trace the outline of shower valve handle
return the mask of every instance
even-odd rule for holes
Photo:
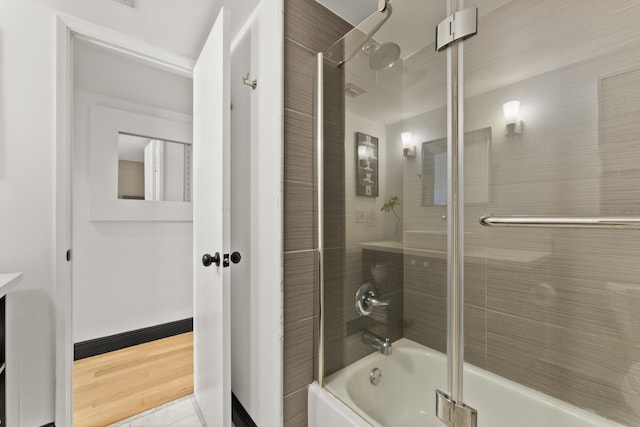
[[[369,291],[363,295],[363,302],[367,305],[371,307],[383,306],[387,306],[391,304],[391,300],[379,300],[376,296],[376,295],[373,291]]]
[[[389,306],[391,302],[390,300],[380,300],[377,296],[377,289],[369,282],[361,286],[356,293],[355,300],[355,305],[357,313],[361,316],[369,316],[375,307],[385,306]]]

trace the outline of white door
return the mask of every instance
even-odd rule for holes
[[[223,7],[196,63],[193,82],[194,100],[193,118],[194,132],[193,150],[194,168],[193,203],[194,271],[194,386],[195,396],[207,426],[212,427],[231,427],[230,348],[230,313],[229,268],[224,266],[224,254],[229,254],[229,218],[230,102],[230,46],[228,34],[228,14]]]

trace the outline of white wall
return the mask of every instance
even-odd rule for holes
[[[232,390],[258,426],[282,425],[282,199],[282,125],[283,121],[282,86],[283,42],[282,27],[282,0],[262,0],[232,44],[231,75],[231,99],[233,106],[231,113],[231,205],[233,213],[231,220],[231,250],[242,253],[242,262],[231,267],[231,300]],[[255,90],[243,84],[242,79],[248,72],[258,83]]]
[[[255,112],[255,98],[257,94],[251,87],[244,85],[240,77],[250,72],[253,79],[259,71],[252,47],[259,22],[254,22],[248,31],[235,40],[231,57],[231,100],[233,107],[231,113],[231,207],[233,214],[231,218],[231,250],[240,252],[243,258],[240,264],[231,267],[231,347],[232,391],[251,415],[255,412],[256,399],[253,392],[256,388],[257,379],[255,358],[259,357],[252,332],[256,328],[258,304],[250,267],[256,253],[251,250],[251,225],[250,216],[252,207],[251,180],[255,173],[252,163],[253,146],[257,141],[257,122],[251,119]]]
[[[73,331],[74,343],[192,317],[192,222],[132,221],[90,221],[90,184],[91,180],[90,157],[90,106],[97,105],[187,123],[191,122],[192,89],[191,80],[141,63],[84,41],[76,40],[74,44],[74,82],[73,207]]]
[[[54,146],[54,23],[51,13],[24,1],[1,1],[0,9],[0,272],[23,272],[22,293],[8,296],[7,322],[9,344],[18,347],[17,363],[7,365],[8,394],[16,404],[9,407],[7,417],[12,426],[38,426],[53,421],[54,349],[52,330],[53,320],[53,257]]]

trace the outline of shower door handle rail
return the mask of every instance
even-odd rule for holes
[[[542,216],[495,216],[490,215],[486,216],[482,216],[479,221],[481,225],[492,227],[516,227],[539,228],[583,228],[587,229],[591,228],[600,229],[640,229],[640,217],[586,217]]]

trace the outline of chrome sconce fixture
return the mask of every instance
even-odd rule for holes
[[[520,102],[516,100],[510,101],[503,104],[503,109],[506,125],[505,131],[505,135],[510,136],[518,135],[522,134],[523,130],[523,123],[518,117]]]
[[[403,148],[403,153],[404,157],[416,157],[416,148],[413,144],[412,132],[402,132],[401,137]]]

